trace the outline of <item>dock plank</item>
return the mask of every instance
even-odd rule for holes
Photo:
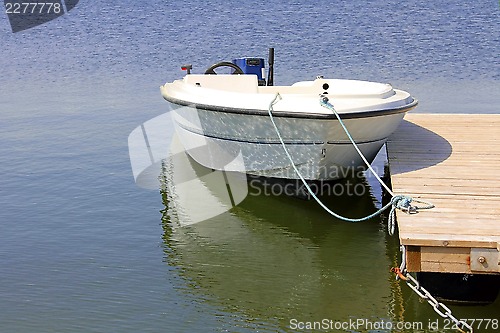
[[[400,241],[402,245],[425,249],[425,254],[420,254],[418,265],[409,265],[427,271],[448,271],[470,273],[470,267],[464,264],[464,256],[454,256],[447,258],[442,249],[451,247],[460,248],[460,253],[471,253],[471,249],[500,249],[500,143],[500,114],[479,115],[449,114],[417,114],[409,113],[397,130],[389,139],[386,146],[392,186],[395,193],[406,194],[422,200],[432,202],[436,207],[430,210],[425,210],[413,215],[397,212],[397,217]]]

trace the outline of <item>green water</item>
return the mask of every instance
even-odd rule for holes
[[[376,218],[361,224],[344,223],[331,218],[313,202],[278,196],[250,195],[236,207],[220,215],[226,203],[199,181],[195,189],[183,188],[189,199],[183,201],[172,191],[166,194],[137,187],[132,173],[127,138],[136,127],[168,111],[158,86],[182,77],[181,64],[193,63],[193,73],[201,73],[213,63],[243,56],[266,57],[267,47],[276,47],[275,83],[286,85],[318,76],[386,82],[408,91],[420,101],[416,112],[500,113],[500,11],[497,1],[334,1],[140,1],[123,0],[111,2],[81,1],[68,14],[35,28],[12,34],[7,15],[0,15],[0,333],[34,333],[171,332],[175,333],[324,332],[414,332],[410,327],[402,330],[361,326],[357,328],[308,329],[306,324],[325,319],[341,325],[356,320],[422,323],[424,331],[435,332],[429,324],[438,320],[441,333],[447,324],[401,282],[395,282],[389,269],[399,263],[398,238],[386,236],[385,224]],[[341,196],[323,198],[331,208],[350,217],[361,217],[379,207],[381,190],[369,179],[370,189],[355,197]],[[489,306],[450,306],[458,318],[500,319],[500,300]],[[212,217],[202,223],[188,224],[195,214]],[[192,209],[184,210],[179,202],[191,204]],[[363,176],[354,184],[366,184]]]
[[[200,193],[211,187],[208,183],[198,182],[182,193],[176,193],[175,180],[183,177],[188,166],[198,171],[205,169],[186,157],[190,163],[168,169],[163,179],[166,183],[162,196],[165,208],[162,212],[166,261],[170,265],[177,268],[179,275],[187,284],[184,292],[225,313],[233,313],[236,327],[267,331],[293,332],[326,331],[393,331],[404,332],[425,331],[452,331],[452,321],[440,317],[402,282],[396,280],[389,268],[399,266],[400,260],[397,236],[388,236],[385,218],[376,217],[364,223],[347,223],[335,219],[319,207],[315,201],[283,195],[272,195],[273,184],[261,179],[257,182],[250,179],[248,185],[251,189],[244,201],[227,212],[199,223],[183,225],[190,218],[181,212],[196,210],[217,210],[213,202],[209,204],[191,199],[183,200],[184,193]],[[331,183],[337,187],[357,189],[343,195],[324,195],[320,197],[328,207],[344,216],[357,218],[372,214],[379,206],[380,186],[370,177],[353,177]],[[490,328],[496,327],[499,302],[493,305],[477,307],[468,306],[452,307],[456,315],[491,319]],[[374,164],[383,162],[380,156]],[[208,195],[218,196],[217,190]]]

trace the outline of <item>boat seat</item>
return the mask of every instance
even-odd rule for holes
[[[374,82],[353,80],[337,79],[317,79],[313,81],[302,81],[295,83],[291,86],[294,89],[298,89],[308,93],[321,93],[325,92],[334,96],[350,98],[354,97],[361,98],[387,98],[394,95],[395,93],[391,85],[387,84]]]
[[[256,75],[252,74],[235,75],[229,74],[206,75],[204,74],[190,74],[185,76],[183,80],[185,83],[206,88],[235,92],[246,93],[258,93],[258,79]]]

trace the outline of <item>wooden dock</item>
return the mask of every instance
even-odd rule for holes
[[[459,114],[417,114],[409,113],[398,129],[389,139],[386,146],[393,191],[398,194],[406,194],[432,203],[437,207],[411,215],[398,211],[397,220],[401,245],[405,245],[407,252],[407,269],[411,272],[482,273],[500,273],[500,114],[481,115]]]

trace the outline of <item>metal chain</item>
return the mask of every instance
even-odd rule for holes
[[[458,331],[464,332],[468,332],[473,333],[473,327],[463,320],[459,320],[453,316],[452,312],[447,306],[442,303],[437,301],[426,289],[419,284],[419,283],[411,274],[407,273],[405,276],[407,278],[406,282],[409,287],[420,297],[426,300],[433,308],[436,313],[442,317],[450,319],[454,324]]]
[[[400,279],[405,281],[409,288],[413,290],[417,295],[428,302],[433,308],[436,313],[442,317],[450,319],[454,323],[456,328],[461,332],[466,333],[473,333],[473,327],[463,320],[459,320],[453,316],[452,311],[447,306],[440,302],[435,299],[425,288],[421,286],[417,279],[407,272],[406,267],[406,247],[402,244],[400,248],[402,256],[402,260],[401,264],[399,268],[393,268],[392,270],[396,275],[396,280]]]

